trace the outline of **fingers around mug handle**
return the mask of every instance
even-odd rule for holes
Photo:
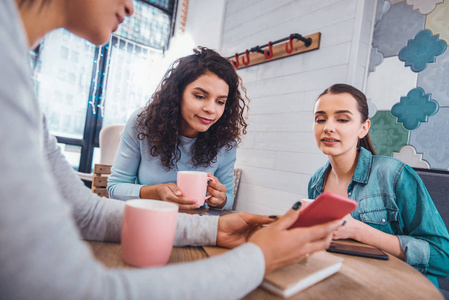
[[[215,182],[217,181],[212,177],[208,174],[210,173],[207,174],[207,179]],[[209,199],[212,195],[209,193],[210,194],[206,195],[205,200]]]

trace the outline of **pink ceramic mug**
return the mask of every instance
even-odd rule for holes
[[[197,204],[201,206],[204,204],[205,200],[211,197],[211,195],[206,195],[207,193],[208,180],[216,181],[209,176],[207,172],[191,171],[177,171],[177,187],[182,191],[183,197],[191,199],[195,199]]]
[[[172,250],[176,228],[178,208],[176,204],[155,200],[134,199],[126,202],[123,221],[121,240],[121,247],[122,259],[127,263],[134,266],[142,267],[163,265],[167,263]]]

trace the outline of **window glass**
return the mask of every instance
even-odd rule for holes
[[[109,53],[105,80],[106,82],[101,109],[103,120],[103,127],[113,124],[123,124],[136,109],[145,105],[156,88],[161,78],[160,73],[154,70],[161,70],[162,51],[142,46],[133,42],[114,36],[112,39],[108,49]]]
[[[115,33],[116,35],[146,46],[161,50],[166,48],[168,44],[170,32],[171,17],[158,8],[141,1],[134,1],[134,13],[130,18],[126,18]],[[148,1],[151,3],[168,8],[170,1]]]
[[[82,139],[83,135],[90,87],[92,70],[94,61],[95,49],[94,45],[62,29],[51,32],[43,41],[39,49],[39,55],[32,55],[32,63],[35,67],[33,77],[36,91],[42,110],[47,117],[48,126],[50,131],[56,135],[65,137],[78,138]]]
[[[58,145],[61,149],[66,159],[72,167],[76,170],[78,170],[79,163],[81,151],[81,147],[79,146],[71,145],[60,143],[58,143]]]

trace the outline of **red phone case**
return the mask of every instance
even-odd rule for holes
[[[296,221],[290,228],[301,227],[307,227],[316,225],[328,222],[334,220],[343,218],[346,215],[351,212],[357,207],[357,203],[355,200],[345,197],[329,192],[325,192],[318,196],[314,201],[301,211],[299,218]]]

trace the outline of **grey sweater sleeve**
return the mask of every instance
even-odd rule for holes
[[[65,161],[53,138],[42,124],[42,119],[29,77],[26,40],[14,0],[0,1],[0,39],[5,46],[0,48],[0,164],[0,246],[0,283],[1,297],[7,299],[142,299],[146,298],[167,299],[181,298],[186,299],[200,298],[227,299],[240,298],[260,284],[264,273],[264,259],[261,250],[253,244],[245,244],[221,256],[195,262],[147,269],[107,269],[94,258],[89,247],[82,239],[119,241],[124,202],[98,197],[85,188]],[[202,217],[179,214],[175,245],[214,243],[217,229],[217,218]],[[218,285],[232,288],[213,288]]]

